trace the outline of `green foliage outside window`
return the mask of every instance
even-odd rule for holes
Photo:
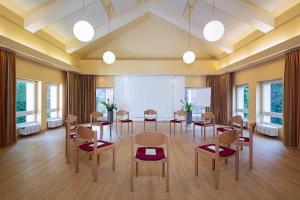
[[[271,112],[282,113],[282,84],[281,82],[279,83],[275,83],[271,84]],[[278,124],[278,125],[282,125],[282,119],[280,118],[271,117],[271,123]]]
[[[17,82],[16,85],[16,111],[18,112],[22,111],[26,111],[26,83],[22,82]],[[25,123],[26,121],[26,116],[16,117],[16,122],[17,124],[21,123]]]
[[[244,118],[248,119],[248,115],[249,101],[249,87],[248,86],[244,87],[244,109],[248,111],[244,112]]]

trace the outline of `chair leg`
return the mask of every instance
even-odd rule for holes
[[[144,132],[145,130],[145,120],[144,122]]]
[[[104,134],[103,129],[104,131],[102,124],[100,127],[100,139],[102,140]]]
[[[67,142],[66,151],[67,160],[67,164],[70,164],[70,147],[71,149],[70,145],[70,141],[68,138]]]
[[[112,138],[112,125],[110,123],[110,138]]]
[[[131,133],[133,133],[133,122],[131,122]]]
[[[195,125],[193,123],[193,138],[195,138]]]
[[[176,132],[176,123],[173,124],[174,136]]]
[[[157,121],[155,121],[155,129],[157,132]]]
[[[181,135],[182,133],[182,122],[181,124]]]
[[[198,153],[196,149],[195,152],[195,176],[198,176]]]
[[[215,171],[215,159],[213,157],[212,162],[212,171]]]
[[[169,192],[169,162],[167,162],[167,171],[166,184],[166,191]]]
[[[217,159],[219,158],[215,159],[215,170],[214,177],[215,181],[214,179],[215,184],[215,188],[218,189],[219,187],[219,172],[220,174],[219,169],[219,159]]]
[[[187,121],[186,124],[186,133],[188,133],[187,130]]]
[[[253,144],[250,143],[249,146],[249,169],[253,169]]]
[[[96,183],[97,180],[97,171],[99,170],[97,170],[98,154],[97,157],[94,153],[93,160],[93,166],[92,171],[93,169],[93,178]]]
[[[122,128],[123,130],[122,125],[122,121],[121,124],[121,136],[122,134]]]
[[[116,169],[116,150],[114,146],[113,151],[113,159],[112,168],[114,172]]]
[[[77,146],[76,148],[76,157],[75,155],[76,161],[76,168],[75,172],[78,173],[79,173],[79,150]]]
[[[136,177],[138,177],[138,162],[136,162]]]
[[[127,123],[128,125],[128,134],[129,132],[129,122]]]
[[[171,124],[173,123],[170,122],[169,131],[171,135]]]
[[[204,140],[206,140],[206,127],[203,127],[204,131]]]
[[[97,154],[97,166],[101,165],[100,164],[100,154]]]
[[[215,138],[215,126],[213,126],[213,138]]]
[[[163,162],[162,165],[162,177],[166,176],[165,175],[165,162]]]
[[[235,156],[235,180],[239,180],[239,152],[237,152]]]
[[[131,162],[131,192],[133,192],[133,178],[134,174],[133,176],[134,172],[134,164],[132,159]]]

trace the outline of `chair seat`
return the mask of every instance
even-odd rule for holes
[[[154,118],[145,118],[144,121],[156,121],[156,119]]]
[[[86,143],[79,146],[80,149],[87,152],[92,152],[94,149],[93,145],[94,143],[92,142],[88,142],[90,143]],[[97,142],[101,143],[97,145],[97,149],[98,149],[112,145],[113,145],[113,143],[100,140],[97,140]]]
[[[122,122],[120,123],[126,123],[133,122],[133,120],[127,119],[123,120],[119,120]]]
[[[107,125],[111,125],[112,123],[108,121],[98,121],[93,124],[101,126],[102,124],[102,126]]]
[[[250,142],[250,138],[248,137],[239,137],[239,141],[249,143]]]
[[[160,147],[138,147],[137,149],[136,156],[134,156],[138,159],[146,161],[156,161],[160,160],[165,159],[164,149]],[[156,151],[156,155],[146,155],[146,149],[155,149]]]
[[[183,120],[173,119],[174,120],[170,120],[170,122],[175,123],[179,123],[183,122]]]
[[[199,122],[194,122],[194,125],[200,126],[213,125],[209,122],[203,121],[197,121]]]
[[[219,127],[218,126],[217,131],[222,132],[233,130],[235,129],[229,126],[226,127]]]
[[[232,155],[236,153],[236,150],[226,147],[222,146],[219,146],[219,155],[222,157],[227,157]],[[215,150],[208,147],[210,147],[215,148],[215,144],[207,144],[205,145],[200,146],[197,148],[199,148],[212,153],[215,153]]]

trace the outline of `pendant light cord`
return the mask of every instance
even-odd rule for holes
[[[83,10],[83,17],[85,13],[85,0],[83,0],[82,3],[83,3],[83,7],[82,12]]]
[[[215,7],[214,0],[213,1],[213,8],[212,13],[214,16],[214,11]]]
[[[189,7],[189,49],[191,47],[190,36],[190,4]]]

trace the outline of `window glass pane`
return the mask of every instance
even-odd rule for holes
[[[108,99],[111,103],[113,100],[113,89],[111,88],[97,88],[96,91],[96,101],[97,111],[99,112],[103,112],[104,115],[107,115],[107,113],[106,109],[102,103],[100,102],[107,102]]]
[[[46,113],[47,118],[57,118],[58,116],[58,85],[48,84],[47,87],[47,115]],[[51,111],[52,109],[52,113]],[[54,110],[56,111],[53,111]]]
[[[57,109],[57,103],[58,103],[57,99],[58,93],[57,86],[51,85],[50,88],[50,98],[51,96],[50,101],[50,109]]]
[[[17,81],[16,86],[16,110],[17,112],[22,111],[26,111],[26,83]]]
[[[20,117],[16,117],[16,124],[25,123],[26,123],[26,116],[22,116]]]
[[[248,86],[238,86],[237,89],[237,107],[238,113],[236,113],[246,119],[248,118],[248,114],[249,100],[249,90]]]
[[[282,112],[282,83],[273,83],[275,84],[271,84],[271,112],[283,113]]]
[[[58,116],[58,112],[56,111],[50,113],[50,118],[57,118]]]

